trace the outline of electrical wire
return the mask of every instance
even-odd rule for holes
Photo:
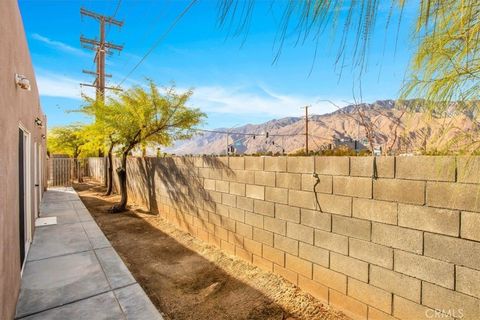
[[[300,136],[304,135],[304,133],[290,134],[280,134],[260,133],[244,133],[240,132],[222,131],[218,130],[198,129],[192,129],[193,131],[206,132],[210,133],[227,134],[235,135],[252,136],[264,136],[268,138],[269,137],[287,137]]]
[[[162,18],[167,14],[168,10],[167,10],[171,3],[170,1],[166,1],[166,6],[165,4],[163,10],[160,10],[160,14],[156,15],[155,16],[153,20],[146,26],[144,31],[141,35],[136,38],[136,42],[139,43],[143,43],[146,38],[151,34],[154,29],[154,25]],[[120,68],[120,73],[122,73],[130,63],[135,55],[128,55],[127,59]],[[147,15],[153,9],[148,7],[147,9],[142,16],[143,17]]]
[[[197,1],[198,0],[192,0],[190,3],[176,18],[169,27],[157,40],[147,51],[139,61],[127,74],[117,86],[117,88],[121,86],[133,73],[145,60],[155,49],[169,34],[173,29],[176,25],[185,15],[193,6]]]
[[[122,0],[118,0],[113,15],[110,17],[114,20],[119,10],[122,3]],[[109,24],[108,23],[106,32],[105,37],[105,39],[107,39],[111,28],[111,24]]]
[[[115,19],[116,16],[122,3],[122,0],[118,0],[117,3],[115,10],[112,16],[111,15],[113,21],[114,18]],[[110,24],[108,24],[105,38],[107,38],[111,27]]]

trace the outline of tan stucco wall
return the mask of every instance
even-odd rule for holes
[[[32,183],[31,193],[33,198],[34,191],[33,164],[33,147],[35,142],[42,145],[42,149],[46,151],[45,142],[40,135],[45,134],[45,129],[34,125],[35,117],[41,117],[46,125],[46,120],[41,109],[36,82],[19,8],[16,0],[0,0],[0,148],[0,272],[0,319],[13,319],[20,283],[19,243],[18,214],[18,131],[20,122],[31,133],[31,151],[32,159],[31,163]],[[16,73],[23,74],[29,79],[32,87],[30,92],[16,87],[14,79]],[[31,200],[33,214],[35,205],[33,199]]]

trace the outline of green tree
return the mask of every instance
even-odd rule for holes
[[[458,0],[452,1],[425,2],[420,8],[420,14],[416,28],[416,34],[420,41],[418,48],[412,60],[410,78],[403,90],[403,97],[420,97],[425,99],[427,109],[433,112],[442,114],[446,111],[452,111],[452,102],[457,111],[464,112],[465,111],[478,117],[478,101],[480,96],[480,2],[476,0]]]
[[[50,154],[60,154],[67,155],[73,158],[74,160],[75,175],[79,182],[82,182],[82,178],[80,162],[77,160],[81,157],[87,157],[91,155],[86,147],[88,140],[86,133],[86,126],[82,124],[74,124],[66,126],[52,128],[49,132],[47,142],[47,149]]]
[[[191,137],[194,132],[193,127],[200,124],[205,115],[198,109],[185,106],[193,92],[177,93],[174,87],[166,89],[162,93],[153,81],[148,81],[148,90],[141,87],[134,87],[108,98],[103,106],[98,104],[91,109],[97,121],[112,131],[117,143],[116,151],[121,159],[117,173],[119,180],[121,196],[121,201],[112,208],[112,212],[125,212],[128,199],[127,184],[127,158],[132,150],[141,146],[156,146],[161,145],[166,146],[179,139],[185,139]]]
[[[48,133],[47,148],[50,154],[62,154],[67,155],[76,159],[81,155],[82,149],[86,141],[83,134],[84,132],[84,125],[80,124],[73,124],[71,125],[51,128]]]
[[[85,135],[88,141],[85,146],[90,152],[95,153],[99,151],[107,154],[107,182],[106,180],[107,189],[105,195],[111,195],[113,188],[113,152],[118,140],[116,132],[116,128],[109,125],[109,123],[104,120],[109,119],[115,115],[109,113],[113,111],[101,101],[97,101],[94,99],[84,96],[86,103],[80,111],[90,116],[95,120],[85,128]]]
[[[448,153],[454,152],[467,153],[478,153],[480,149],[480,6],[479,0],[456,0],[454,1],[430,1],[422,4],[420,16],[417,22],[416,34],[419,39],[419,45],[412,60],[409,78],[402,90],[402,98],[420,97],[424,99],[422,106],[430,115],[436,118],[454,119],[465,115],[473,125],[467,130],[461,130],[455,125],[453,120],[446,121],[441,136],[451,136],[447,145],[441,149],[433,152]]]

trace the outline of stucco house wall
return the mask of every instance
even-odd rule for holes
[[[16,0],[1,0],[0,6],[0,154],[0,319],[13,319],[17,299],[19,291],[21,275],[19,225],[19,126],[29,133],[30,139],[28,156],[30,160],[29,170],[29,183],[27,193],[30,200],[26,200],[31,213],[31,237],[33,234],[34,220],[38,211],[40,198],[44,188],[46,146],[44,137],[46,124],[46,119],[40,106],[39,96],[24,29],[18,5]],[[14,77],[16,73],[25,75],[30,82],[31,91],[18,88]],[[36,125],[34,120],[38,117],[42,120],[43,126]],[[40,160],[35,163],[35,152]],[[35,175],[35,170],[39,170],[42,174]],[[44,181],[35,181],[40,178]]]

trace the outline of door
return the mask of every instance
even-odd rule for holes
[[[32,237],[32,228],[31,224],[32,216],[32,197],[31,172],[30,168],[31,162],[31,145],[30,134],[20,125],[18,140],[18,166],[19,170],[18,175],[19,179],[18,183],[19,189],[19,225],[20,261],[23,271],[23,267]]]
[[[39,161],[38,152],[38,146],[37,142],[34,142],[34,151],[33,149],[34,157],[33,163],[34,169],[34,209],[33,214],[36,219],[39,215],[39,185],[40,187],[39,178],[39,166],[38,159]]]
[[[39,203],[40,203],[42,199],[44,183],[43,178],[43,172],[44,168],[43,168],[42,146],[43,145],[39,144],[38,149],[38,153],[37,157],[38,161],[38,181],[39,185],[38,190],[38,195]]]
[[[22,267],[25,259],[25,249],[26,243],[25,239],[26,233],[26,222],[25,215],[26,211],[25,200],[25,182],[26,178],[25,169],[26,169],[25,162],[25,135],[23,130],[19,128],[18,150],[18,154],[19,182],[19,226],[20,260],[20,264]]]

